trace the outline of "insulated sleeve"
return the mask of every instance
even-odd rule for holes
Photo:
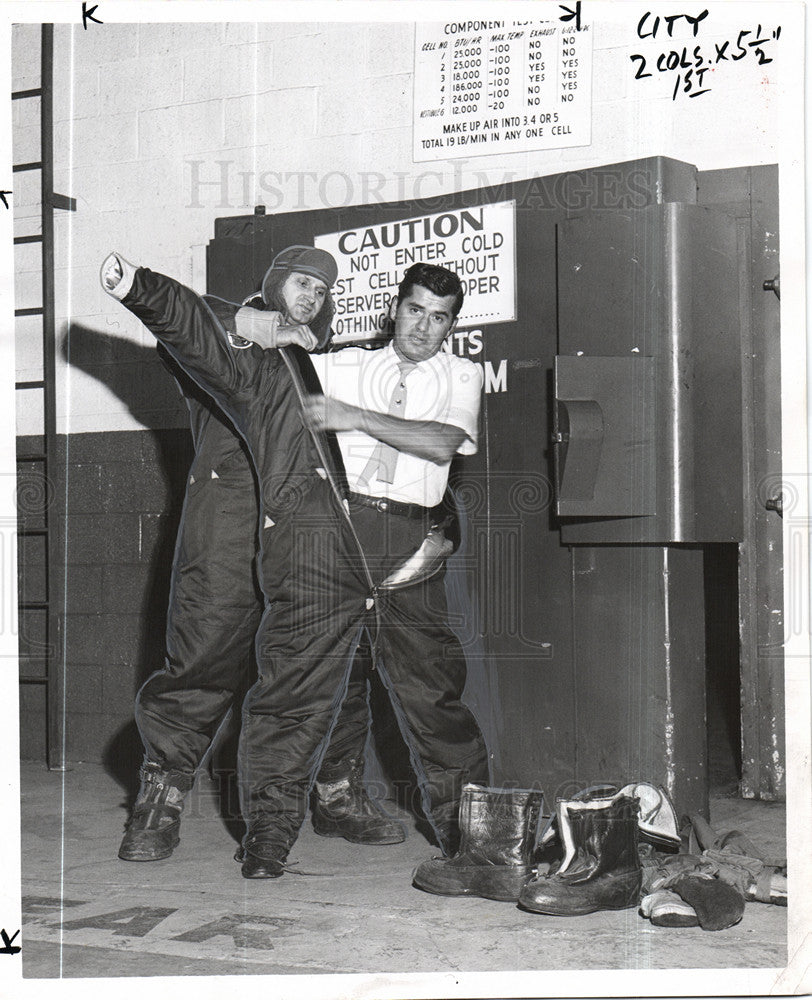
[[[240,307],[235,303],[210,295],[203,295],[202,299],[214,314],[216,318],[226,332],[233,335],[237,334],[236,323],[236,315]]]
[[[277,352],[268,352],[228,331],[239,306],[210,298],[205,299],[173,279],[145,268],[137,268],[130,288],[121,301],[123,305],[136,315],[192,378],[218,401],[232,405],[255,396],[263,371],[279,367],[281,360]]]

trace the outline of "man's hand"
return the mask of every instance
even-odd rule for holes
[[[112,291],[120,282],[123,276],[123,270],[120,262],[118,258],[115,254],[110,254],[103,264],[101,273],[102,285],[106,291]]]
[[[308,351],[314,350],[319,342],[307,325],[283,325],[281,312],[274,311],[266,311],[244,306],[239,309],[235,318],[236,333],[243,338],[252,342],[264,349],[274,348],[296,344]]]
[[[279,326],[276,331],[276,335],[277,341],[275,346],[279,347],[291,345],[296,345],[300,346],[309,352],[313,351],[318,345],[317,339],[308,326],[304,324],[286,326]]]
[[[318,430],[337,431],[348,431],[360,428],[360,419],[363,413],[360,409],[332,398],[319,395],[312,395],[305,400],[304,411],[306,419],[310,426]]]
[[[107,256],[101,265],[100,276],[101,285],[106,292],[118,300],[124,299],[132,286],[137,268],[117,253],[113,252]]]

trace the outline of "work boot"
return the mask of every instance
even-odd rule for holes
[[[154,861],[169,857],[179,842],[180,819],[184,798],[192,785],[195,776],[174,770],[164,771],[157,763],[147,762],[141,768],[141,785],[118,854],[120,859],[128,861]]]
[[[235,860],[241,862],[241,875],[247,879],[271,879],[280,877],[285,873],[288,849],[273,842],[248,835],[245,844],[235,853]]]
[[[637,851],[639,806],[638,799],[619,793],[611,797],[601,797],[584,801],[558,801],[557,808],[559,831],[566,853],[557,869],[531,879],[522,889],[519,898],[519,907],[535,912],[557,915],[579,915],[601,910],[629,908],[638,904],[642,880],[642,869]]]
[[[454,857],[432,859],[419,865],[413,875],[413,884],[418,888],[440,895],[471,895],[490,899],[515,902],[524,884],[533,875],[532,860],[543,801],[542,791],[485,788],[474,784],[465,784],[459,808],[459,827],[461,834],[459,851]]]
[[[644,782],[635,782],[621,788],[605,783],[595,785],[587,788],[573,795],[572,800],[585,800],[599,798],[608,798],[618,793],[638,799],[640,804],[640,816],[638,822],[640,840],[651,844],[661,851],[678,850],[681,842],[674,806],[665,790],[661,787]],[[545,845],[553,842],[557,836],[557,817],[554,813],[549,819],[540,836],[540,844]]]
[[[363,760],[352,759],[347,762],[347,776],[331,782],[316,782],[312,818],[313,829],[319,835],[329,837],[341,837],[352,843],[367,845],[386,845],[400,843],[405,840],[405,831],[402,824],[388,815],[379,804],[369,797],[363,783]]]

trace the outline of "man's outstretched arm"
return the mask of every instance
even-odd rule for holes
[[[310,425],[319,430],[344,431],[359,430],[398,450],[438,464],[444,464],[452,459],[468,436],[465,430],[455,425],[429,420],[409,420],[376,411],[366,410],[329,397],[312,395],[306,402],[305,413]]]
[[[251,390],[259,375],[261,350],[246,341],[245,348],[235,346],[227,331],[203,298],[172,278],[133,265],[114,252],[102,263],[101,274],[102,286],[143,322],[191,377],[220,402],[230,401]]]

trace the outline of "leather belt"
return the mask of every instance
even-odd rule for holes
[[[415,504],[397,501],[386,498],[376,497],[348,491],[347,495],[350,502],[375,509],[383,513],[393,514],[421,520],[431,518],[434,513],[434,509]]]

